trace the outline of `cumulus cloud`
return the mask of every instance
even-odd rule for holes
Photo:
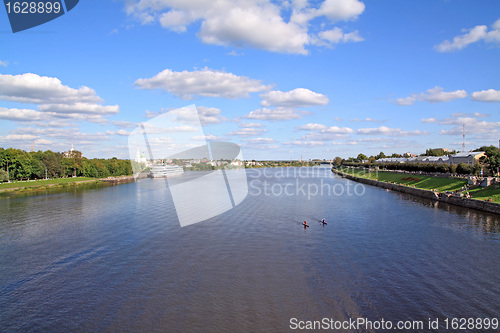
[[[13,101],[23,103],[48,104],[53,103],[74,103],[78,102],[95,103],[99,103],[103,102],[93,89],[84,86],[77,89],[71,88],[62,84],[60,80],[54,77],[41,76],[31,73],[16,75],[4,75],[0,74],[0,100]]]
[[[267,129],[261,128],[240,128],[242,129],[232,131],[227,134],[228,135],[233,136],[246,137],[257,136],[262,134],[262,133],[267,131]]]
[[[194,114],[187,109],[183,108],[166,111],[167,112],[161,111],[158,113],[151,113],[147,111],[146,117],[150,118],[162,114],[167,113],[174,116],[174,121],[179,122],[190,124],[198,124],[199,121],[203,125],[215,124],[230,120],[221,115],[221,110],[217,108],[209,107],[199,106],[196,107],[197,115]]]
[[[493,24],[491,29],[489,31],[487,25],[478,25],[471,29],[463,29],[464,34],[454,37],[452,41],[446,40],[439,44],[435,46],[435,49],[440,52],[451,52],[456,50],[460,50],[466,47],[471,44],[482,40],[487,43],[500,43],[500,19]]]
[[[360,36],[358,30],[352,32],[346,33],[340,28],[336,27],[332,29],[320,32],[318,35],[319,38],[332,44],[346,43],[351,42],[359,42],[364,41],[364,37]]]
[[[18,128],[13,131],[13,134],[28,135],[33,135],[38,137],[42,136],[46,136],[53,139],[60,139],[66,142],[83,143],[93,142],[93,143],[102,141],[109,140],[109,136],[106,134],[101,132],[93,133],[86,133],[82,132],[77,128],[42,128],[24,127],[22,128]]]
[[[327,126],[322,124],[314,123],[310,123],[296,127],[297,130],[314,131],[318,131],[325,130],[329,127]]]
[[[200,22],[197,35],[204,43],[240,47],[251,47],[281,53],[308,54],[307,47],[315,37],[309,31],[312,19],[323,17],[332,22],[354,20],[364,11],[365,6],[360,0],[326,0],[319,4],[310,5],[307,1],[295,1],[292,6],[289,2],[275,2],[268,0],[251,1],[241,0],[221,0],[217,1],[207,0],[186,1],[170,0],[131,0],[126,2],[126,10],[128,14],[136,18],[143,24],[150,24],[158,21],[162,27],[175,32],[182,33],[186,31],[188,26],[196,22]],[[289,20],[285,20],[282,14],[286,13],[289,9],[293,9]],[[356,40],[357,31],[355,35],[344,37],[349,40]]]
[[[245,122],[239,124],[239,126],[243,128],[259,128],[263,126],[262,124],[258,123],[243,123]]]
[[[247,141],[250,144],[270,144],[275,143],[275,140],[271,138],[264,138],[258,137],[260,138],[254,138]]]
[[[473,92],[471,95],[471,100],[485,102],[500,102],[500,91],[492,89],[488,89],[490,90],[485,90]]]
[[[423,101],[431,103],[446,102],[453,100],[467,97],[467,92],[464,90],[458,90],[449,92],[445,92],[443,87],[437,86],[431,89],[430,89],[423,93],[417,94],[411,94],[410,96],[402,98],[397,98],[394,102],[399,105],[404,106],[413,105],[417,101]]]
[[[355,119],[351,119],[348,121],[355,122],[383,122],[386,120],[379,120],[371,118],[357,119],[356,117]]]
[[[347,127],[343,127],[333,126],[329,127],[325,125],[316,123],[310,123],[296,127],[297,130],[304,131],[311,131],[300,139],[306,141],[325,141],[343,139],[347,138],[350,134],[355,133],[353,129]]]
[[[422,118],[421,121],[423,123],[436,123],[438,120],[435,118]]]
[[[359,134],[366,135],[376,135],[395,136],[399,137],[406,136],[415,136],[428,135],[428,132],[424,131],[414,130],[416,131],[404,131],[400,129],[396,128],[391,128],[384,126],[380,126],[382,127],[374,128],[366,128],[358,129],[357,133]]]
[[[305,147],[313,147],[325,145],[325,143],[321,141],[309,141],[295,140],[297,141],[286,142],[283,144],[287,145],[291,145]]]
[[[283,108],[283,107],[272,109],[274,108],[264,108],[252,111],[247,115],[244,118],[260,120],[283,120],[300,119],[303,117],[299,113],[292,109],[288,108]]]
[[[10,120],[17,121],[32,121],[41,120],[43,115],[41,112],[35,110],[29,109],[22,109],[10,108],[12,109],[0,107],[0,119]]]
[[[259,92],[267,89],[268,87],[262,84],[260,81],[226,72],[205,68],[202,70],[175,72],[168,68],[151,78],[136,80],[134,84],[141,89],[159,89],[170,92],[175,96],[185,99],[191,99],[197,96],[226,98],[233,99],[244,97],[249,97],[249,93]]]
[[[481,118],[485,118],[490,116],[489,114],[485,114],[477,112],[473,112],[475,113],[453,113],[452,112],[451,117],[472,117]]]
[[[445,125],[452,126],[452,128],[448,130],[441,130],[439,134],[444,135],[461,135],[463,130],[463,126],[465,123],[465,129],[467,135],[479,136],[485,134],[489,134],[500,135],[500,122],[490,122],[486,121],[473,117],[454,117],[452,118],[447,118],[440,121],[439,122],[440,125]]]
[[[117,131],[106,131],[106,134],[109,135],[128,136],[131,135],[129,134],[131,133],[123,129],[121,129]]]
[[[193,135],[192,140],[199,141],[225,141],[226,139],[226,138],[222,136],[218,136],[207,133],[206,135],[200,136],[194,136]]]
[[[43,112],[66,113],[96,114],[117,114],[119,111],[119,105],[110,105],[106,106],[97,104],[87,103],[72,103],[70,104],[45,104],[39,105],[38,109]]]
[[[324,105],[328,104],[329,100],[327,96],[312,91],[308,89],[302,88],[297,88],[287,92],[278,91],[272,91],[259,95],[262,99],[261,106],[269,106],[294,107],[304,107],[309,106]]]
[[[38,110],[44,114],[43,117],[56,116],[66,113],[65,117],[69,117],[91,121],[101,117],[101,115],[114,114],[119,112],[119,105],[100,105],[105,101],[96,94],[95,90],[84,86],[76,89],[63,85],[61,81],[54,77],[41,76],[31,73],[16,75],[4,75],[0,74],[0,100],[22,103],[38,104]],[[42,115],[32,112],[33,116],[39,119]],[[27,114],[25,110],[17,114]],[[89,115],[96,115],[96,117],[88,116]]]

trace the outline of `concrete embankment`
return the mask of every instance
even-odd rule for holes
[[[425,198],[439,201],[468,208],[470,208],[493,213],[500,214],[500,204],[491,202],[478,200],[455,196],[443,193],[438,193],[433,191],[415,188],[407,186],[363,178],[358,177],[341,172],[337,170],[331,170],[335,173],[345,178],[358,182],[391,190],[414,195]]]

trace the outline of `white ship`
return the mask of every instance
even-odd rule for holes
[[[151,168],[151,176],[154,178],[163,178],[183,175],[184,171],[183,167],[175,165],[156,165]]]

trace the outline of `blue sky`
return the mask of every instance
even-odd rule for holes
[[[441,147],[460,150],[462,145],[462,124],[466,125],[466,149],[474,149],[483,145],[498,145],[500,132],[500,1],[427,0],[419,1],[386,0],[382,1],[336,0],[312,1],[146,0],[82,1],[70,12],[46,24],[15,34],[11,32],[5,9],[0,10],[0,147],[61,151],[67,150],[72,144],[87,157],[128,157],[127,136],[139,123],[147,121],[155,115],[194,104],[198,109],[207,139],[233,142],[241,145],[245,159],[329,158],[385,153],[424,153],[426,148]]]

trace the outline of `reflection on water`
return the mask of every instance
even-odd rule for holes
[[[427,322],[429,318],[478,317],[494,317],[500,313],[499,217],[367,186],[362,195],[348,195],[300,193],[275,195],[285,185],[314,190],[314,186],[351,189],[356,183],[326,174],[298,173],[288,174],[279,169],[268,169],[264,175],[261,170],[247,170],[249,181],[262,190],[260,195],[254,187],[245,200],[230,211],[200,223],[181,228],[165,180],[146,179],[130,184],[0,200],[0,330],[5,331],[208,331],[288,331],[291,319],[308,320],[360,318],[394,320],[421,320]],[[264,181],[276,191],[264,194]],[[306,219],[311,227],[305,229],[300,225]],[[323,217],[329,222],[325,227],[318,222]]]

